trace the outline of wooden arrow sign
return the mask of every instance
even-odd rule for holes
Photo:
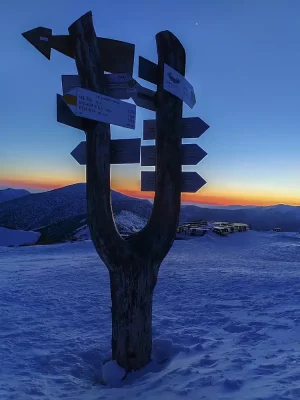
[[[119,99],[128,99],[131,97],[128,91],[129,87],[128,82],[133,78],[128,74],[105,74],[104,78],[107,89],[107,95]],[[63,96],[69,92],[74,88],[81,87],[81,83],[78,75],[62,75],[62,82]]]
[[[144,87],[134,80],[130,81],[129,83],[131,87],[128,91],[132,99],[137,106],[150,110],[154,111],[156,110],[155,101],[155,96],[156,92]]]
[[[182,138],[198,138],[210,127],[203,120],[198,117],[193,117],[189,118],[182,118],[181,125],[180,129],[181,129]],[[156,120],[144,120],[143,125],[143,140],[155,140],[156,136]]]
[[[111,158],[110,163],[118,165],[119,164],[133,164],[140,163],[140,155],[141,139],[118,139],[110,141],[110,146]],[[86,165],[86,143],[87,142],[83,141],[70,153],[77,162],[81,165]]]
[[[116,40],[98,37],[97,39],[104,70],[113,73],[126,73],[133,74],[134,55],[135,47],[133,44]],[[74,58],[74,46],[69,35],[52,35],[52,30],[44,27],[39,27],[22,33],[22,36],[26,39],[39,51],[48,59],[50,60],[52,48],[65,55]]]
[[[183,144],[182,147],[182,162],[181,160],[182,165],[195,165],[199,163],[207,154],[203,149],[196,144]],[[141,149],[141,166],[156,166],[156,146],[142,146]]]
[[[74,114],[75,115],[84,118],[116,125],[131,129],[135,129],[136,109],[135,105],[82,88],[73,88],[70,92],[63,96],[63,99]]]
[[[195,193],[207,183],[198,173],[194,172],[181,172],[182,182],[182,187],[181,192],[190,193]],[[141,191],[155,191],[155,171],[141,171]]]
[[[143,57],[139,56],[139,63],[138,76],[143,79],[157,85],[158,83],[158,65],[154,63]]]

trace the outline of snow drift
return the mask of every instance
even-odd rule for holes
[[[0,246],[15,246],[35,244],[38,240],[40,236],[40,233],[36,232],[29,231],[15,230],[0,227]]]

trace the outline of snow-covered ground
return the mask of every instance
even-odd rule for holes
[[[35,244],[38,240],[40,236],[40,232],[26,231],[9,229],[2,227],[0,227],[0,246],[18,246],[28,244]]]
[[[283,400],[300,398],[300,234],[260,233],[251,231],[222,238],[210,234],[184,241],[176,241],[171,251],[162,265],[154,299],[153,326],[155,339],[165,339],[155,341],[158,352],[166,352],[170,359],[162,365],[154,361],[143,371],[129,375],[118,389],[102,385],[102,363],[110,359],[110,300],[108,274],[105,266],[101,263],[90,242],[57,245],[14,248],[0,247],[0,400],[65,399],[83,400],[118,399],[178,399],[237,400],[246,399]]]

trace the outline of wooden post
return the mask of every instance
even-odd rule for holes
[[[159,78],[156,117],[157,128],[156,147],[156,188],[152,214],[148,223],[142,231],[129,237],[126,241],[120,236],[115,225],[111,205],[110,182],[110,128],[108,124],[87,121],[86,133],[87,139],[87,202],[88,222],[93,242],[100,257],[106,265],[110,275],[112,308],[112,356],[127,371],[141,369],[151,360],[152,344],[152,299],[160,264],[170,249],[175,238],[179,219],[181,196],[181,143],[180,124],[182,116],[182,101],[173,95],[163,90],[163,71],[165,63],[185,75],[185,51],[176,37],[167,30],[156,35],[158,56]],[[75,59],[82,87],[105,94],[102,63],[93,26],[91,11],[81,17],[68,28],[75,48]]]

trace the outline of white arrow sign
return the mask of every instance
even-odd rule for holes
[[[171,93],[182,100],[191,108],[193,108],[196,102],[196,99],[193,87],[181,74],[166,64],[164,64],[164,75],[163,88],[167,91]]]
[[[112,124],[131,129],[135,129],[136,113],[136,106],[132,104],[82,88],[75,88],[62,97],[68,106],[75,115],[80,117]]]

